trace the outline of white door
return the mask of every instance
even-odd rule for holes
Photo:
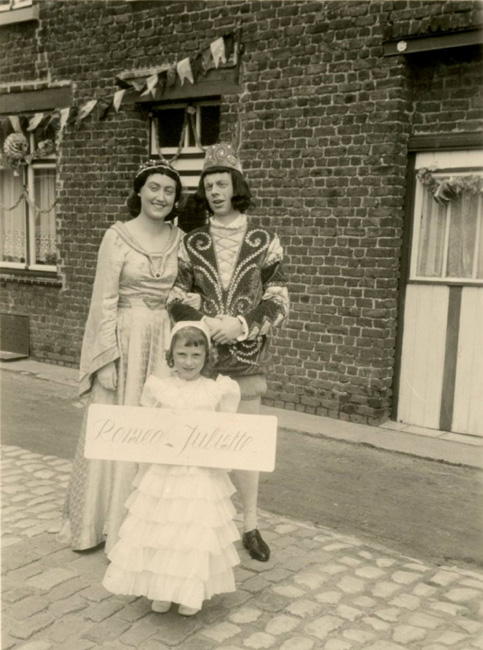
[[[415,170],[415,193],[409,275],[405,300],[397,418],[401,422],[431,428],[483,436],[483,150],[460,152],[441,152],[417,154]]]

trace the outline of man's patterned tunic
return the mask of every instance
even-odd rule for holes
[[[217,346],[218,357],[216,371],[229,375],[250,375],[264,372],[269,361],[266,335],[270,328],[279,324],[288,315],[288,296],[285,277],[281,265],[283,253],[278,237],[265,228],[247,223],[240,244],[229,282],[223,282],[218,263],[220,252],[216,247],[210,224],[186,234],[180,248],[178,277],[169,299],[169,309],[174,320],[196,319],[203,315],[214,317],[218,315],[243,316],[248,326],[247,338],[234,344]],[[201,297],[201,312],[180,303],[184,296],[190,292],[198,293]]]

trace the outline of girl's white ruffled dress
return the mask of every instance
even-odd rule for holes
[[[103,582],[104,587],[113,593],[146,597],[153,600],[169,601],[200,610],[203,601],[217,594],[235,591],[233,567],[241,561],[233,544],[240,536],[233,520],[235,510],[230,498],[235,490],[226,470],[188,466],[152,464],[142,465],[133,483],[135,489],[126,502],[128,513],[120,529],[119,540],[108,554],[111,563],[106,572]],[[219,376],[216,381],[203,377],[193,381],[185,381],[177,377],[162,379],[150,376],[146,382],[141,400],[142,406],[194,410],[237,412],[240,396],[238,384],[227,377]]]

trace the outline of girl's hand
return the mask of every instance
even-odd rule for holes
[[[199,310],[201,307],[201,295],[196,293],[188,293],[184,299],[183,298],[182,303],[187,305],[195,309]]]
[[[110,362],[104,366],[99,369],[96,374],[99,383],[104,389],[114,391],[117,386],[117,374],[116,367],[114,362]]]

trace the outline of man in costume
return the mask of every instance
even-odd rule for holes
[[[271,328],[278,325],[287,317],[289,306],[287,284],[281,265],[283,253],[278,236],[265,227],[252,225],[244,213],[252,205],[250,189],[243,175],[241,163],[230,144],[216,144],[207,149],[197,194],[197,198],[210,214],[209,223],[186,234],[180,246],[178,257],[179,268],[177,279],[169,297],[169,311],[174,321],[203,319],[208,327],[217,352],[216,371],[237,381],[242,392],[238,413],[255,414],[260,413],[261,397],[267,391],[266,374],[269,361],[267,335]],[[257,507],[259,472],[236,470],[235,474],[241,496],[244,513],[243,543],[254,560],[267,561],[271,551],[258,530]],[[200,311],[181,302],[187,294],[195,292],[201,296]]]

